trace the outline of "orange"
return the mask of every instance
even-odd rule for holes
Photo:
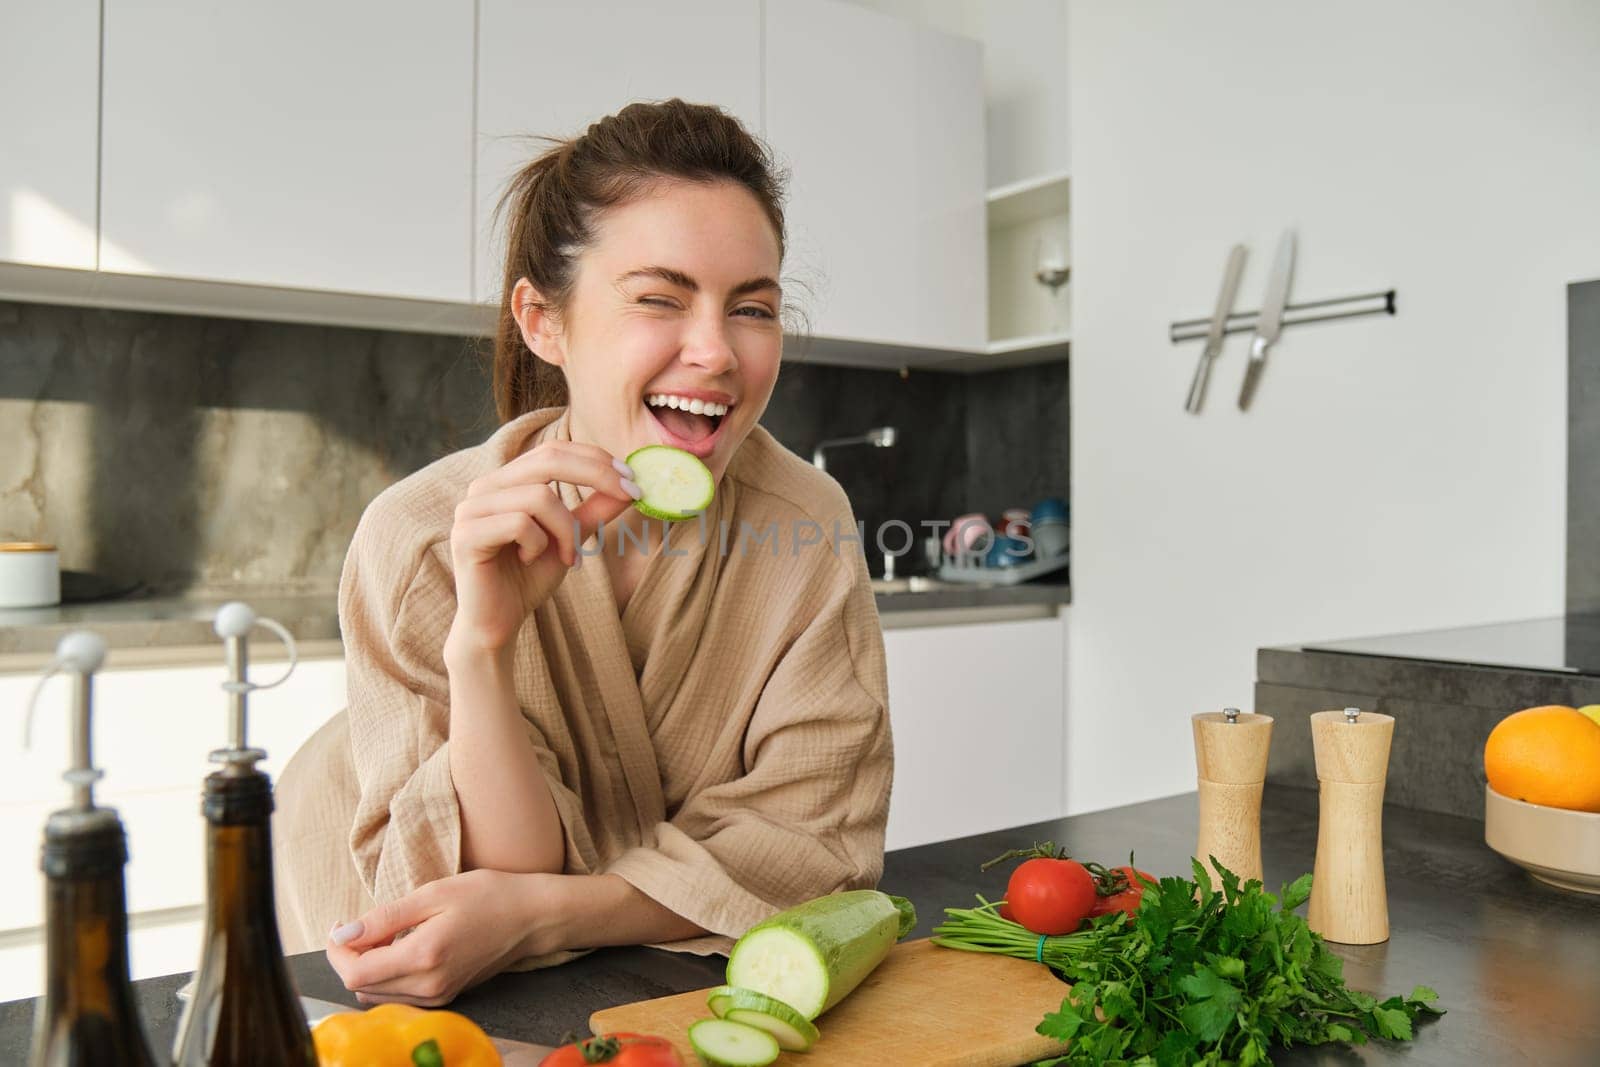
[[[1570,706],[1543,706],[1519,710],[1501,721],[1490,734],[1484,750],[1484,766],[1489,785],[1502,795],[1534,804],[1600,813],[1600,724]]]

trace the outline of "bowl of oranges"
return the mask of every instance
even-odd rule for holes
[[[1600,705],[1580,709],[1555,705],[1523,709],[1502,720],[1490,734],[1483,753],[1486,778],[1485,840],[1490,847],[1543,882],[1566,889],[1600,895]]]

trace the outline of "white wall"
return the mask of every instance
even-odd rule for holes
[[[1562,608],[1565,398],[1564,284],[1600,275],[1600,5],[1580,0],[1531,3],[1353,0],[1338,4],[1245,0],[1209,4],[1073,0],[1070,51],[1074,270],[1072,380],[1074,558],[1066,804],[1075,812],[1193,788],[1190,713],[1252,703],[1255,649],[1265,645],[1557,614]],[[1239,308],[1258,307],[1279,229],[1289,225],[1301,236],[1291,301],[1397,287],[1400,315],[1286,330],[1248,416],[1235,408],[1247,340],[1229,340],[1199,419],[1181,410],[1199,346],[1167,343],[1168,321],[1210,313],[1228,246],[1242,240],[1251,248]]]
[[[1027,178],[1069,170],[1067,49],[1068,45],[1067,0],[854,0],[861,5],[978,40],[985,46],[985,87],[988,152],[987,183],[991,188]]]

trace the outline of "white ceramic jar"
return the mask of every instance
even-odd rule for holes
[[[35,542],[0,542],[0,608],[22,608],[51,606],[60,603],[59,553],[54,545]]]

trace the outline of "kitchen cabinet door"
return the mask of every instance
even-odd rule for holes
[[[99,84],[100,8],[98,0],[8,0],[0,9],[0,149],[0,261],[92,270],[96,266],[97,138]]]
[[[494,211],[514,171],[545,149],[538,136],[569,137],[631,102],[672,98],[722,106],[759,135],[761,127],[761,5],[747,0],[685,0],[665,5],[653,0],[617,0],[600,5],[587,0],[553,0],[532,4],[517,0],[480,0],[477,118],[478,129],[476,298],[498,302],[504,266],[504,237]]]
[[[790,261],[785,272],[806,284],[812,331],[819,336],[923,347],[981,349],[986,341],[987,296],[983,95],[980,45],[837,0],[769,0],[767,6],[765,99],[767,139],[792,170],[789,211]]]
[[[1062,814],[1065,713],[1065,616],[1050,619],[892,630],[884,633],[896,767],[887,832],[887,848],[901,848],[1055,818]]]
[[[172,920],[205,901],[203,824],[198,810],[203,778],[215,768],[206,757],[228,739],[227,700],[220,687],[225,675],[218,646],[218,666],[103,671],[95,681],[94,760],[106,773],[97,790],[97,802],[119,809],[128,834],[127,902],[130,915],[157,914]],[[0,931],[22,939],[42,924],[43,883],[38,871],[38,849],[46,817],[69,802],[70,790],[59,778],[69,759],[69,683],[58,676],[42,691],[33,726],[33,747],[0,746],[0,868],[21,873],[0,883]],[[343,659],[303,660],[285,684],[250,696],[249,742],[269,752],[262,768],[275,778],[299,746],[345,705],[345,672]],[[24,708],[37,680],[35,675],[0,675],[0,706]],[[282,672],[281,662],[252,664],[251,679],[266,683]]]
[[[110,271],[449,301],[470,300],[473,49],[473,0],[342,0],[279,0],[273,3],[217,3],[212,0],[105,0],[100,268]]]

